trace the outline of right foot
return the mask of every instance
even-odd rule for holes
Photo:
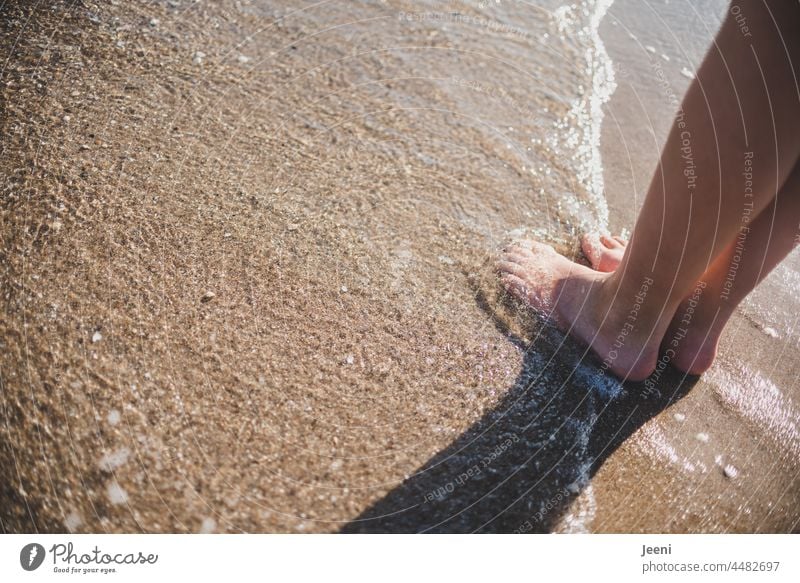
[[[670,363],[680,371],[693,375],[700,375],[711,367],[715,359],[722,332],[733,310],[720,300],[717,291],[712,290],[701,282],[692,290],[691,295],[684,300],[676,312],[662,343],[665,354],[671,357]]]
[[[581,239],[581,246],[584,253],[589,260],[594,270],[602,272],[613,272],[618,267],[622,260],[627,245],[627,241],[618,236],[609,236],[598,233],[586,233]]]
[[[679,370],[694,375],[701,374],[710,368],[715,359],[722,330],[730,315],[729,310],[721,310],[717,315],[718,302],[714,301],[716,295],[709,289],[698,285],[679,307],[664,338],[662,346],[672,365]],[[593,269],[600,272],[612,272],[620,265],[628,242],[617,236],[608,236],[595,233],[586,233],[581,240],[581,246]]]
[[[556,252],[551,246],[535,242],[507,246],[497,261],[497,269],[501,280],[507,291],[551,321],[564,332],[572,335],[590,347],[603,363],[603,367],[624,380],[640,381],[648,377],[655,368],[659,345],[664,329],[660,330],[661,334],[650,334],[643,313],[637,326],[627,330],[625,324],[630,306],[625,306],[622,310],[610,308],[602,283],[609,277],[570,261]],[[621,336],[622,329],[626,329],[625,335]]]

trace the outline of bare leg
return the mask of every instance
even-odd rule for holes
[[[686,372],[700,374],[709,368],[713,362],[723,329],[739,304],[797,245],[800,231],[800,164],[798,164],[774,201],[739,232],[736,238],[705,273],[696,289],[700,292],[695,302],[691,296],[685,300],[677,312],[664,341],[665,349],[674,348],[673,365]]]
[[[694,374],[700,374],[709,368],[714,360],[722,331],[738,305],[797,245],[800,232],[800,164],[798,164],[777,196],[753,221],[748,221],[732,243],[712,264],[676,312],[662,346],[671,359],[672,364],[681,370]],[[591,261],[593,269],[600,271],[614,271],[621,263],[627,243],[620,238],[588,234],[582,241],[584,252]]]
[[[768,206],[793,169],[800,153],[800,123],[798,94],[793,63],[800,62],[800,39],[793,32],[800,20],[800,4],[793,0],[769,3],[743,2],[740,9],[747,17],[752,37],[745,39],[734,18],[727,18],[689,90],[668,139],[627,250],[617,271],[602,274],[570,262],[540,244],[507,247],[497,265],[506,287],[533,306],[545,311],[563,329],[589,345],[603,361],[603,367],[622,378],[643,380],[654,368],[660,345],[677,310],[715,259],[735,242],[746,209],[755,217]],[[742,169],[746,156],[757,162],[747,202],[743,201]]]

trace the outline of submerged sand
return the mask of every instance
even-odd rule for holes
[[[566,118],[586,78],[584,41],[565,34],[554,3],[532,12],[462,2],[456,8],[436,2],[324,3],[300,11],[287,2],[59,2],[45,8],[14,1],[2,8],[2,157],[2,315],[0,319],[0,523],[5,532],[596,531],[795,531],[800,514],[796,333],[794,325],[756,301],[730,326],[721,366],[698,382],[667,370],[658,381],[660,396],[643,399],[639,388],[600,378],[583,349],[516,310],[498,291],[486,260],[510,237],[536,233],[573,256],[579,229],[606,220],[590,175],[578,178],[568,138],[548,145],[547,136]],[[630,55],[603,127],[606,191],[614,229],[629,225],[669,122],[670,101],[654,88],[650,51],[621,30],[632,9],[621,2],[612,6],[601,30],[610,51]],[[648,141],[637,134],[650,107],[660,108]],[[686,83],[676,58],[669,73],[679,95]]]

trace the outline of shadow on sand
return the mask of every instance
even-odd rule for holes
[[[697,380],[667,367],[658,380],[657,391],[647,391],[644,383],[621,383],[601,374],[590,356],[560,334],[545,326],[528,342],[514,334],[480,293],[477,302],[491,315],[496,326],[525,352],[524,363],[517,379],[502,401],[444,450],[433,457],[404,482],[341,529],[345,533],[392,532],[550,532],[568,510],[572,502],[615,449],[648,420],[685,395]]]

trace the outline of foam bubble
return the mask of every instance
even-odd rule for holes
[[[128,500],[128,495],[124,489],[120,486],[116,480],[112,480],[107,486],[107,496],[110,502],[115,505],[125,504]]]
[[[130,455],[130,450],[124,446],[111,452],[104,454],[100,459],[98,464],[101,470],[109,472],[114,470],[126,463]]]
[[[82,517],[77,512],[73,511],[65,518],[64,523],[65,528],[71,533],[75,533],[79,529],[83,522]]]
[[[596,501],[592,486],[589,483],[582,491],[572,504],[570,510],[559,522],[557,526],[554,530],[561,533],[570,534],[581,534],[591,532],[590,527],[596,515]]]

